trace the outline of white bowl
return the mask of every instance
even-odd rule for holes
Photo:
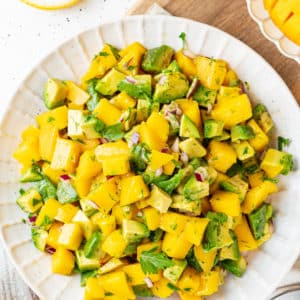
[[[0,157],[0,235],[11,259],[27,284],[43,299],[82,300],[83,291],[79,283],[79,276],[67,277],[51,274],[51,257],[35,249],[31,242],[29,227],[21,222],[24,215],[15,203],[21,185],[18,181],[20,166],[11,156],[19,141],[21,131],[29,125],[34,123],[37,114],[45,110],[41,97],[44,84],[48,77],[57,77],[63,79],[70,79],[78,82],[95,53],[98,53],[105,41],[122,48],[133,41],[139,41],[149,48],[163,44],[167,44],[178,50],[181,46],[181,41],[178,37],[181,32],[186,32],[189,47],[194,53],[226,59],[242,80],[249,82],[251,87],[250,96],[255,103],[257,98],[268,107],[276,125],[276,134],[291,138],[292,142],[288,150],[293,153],[296,160],[300,161],[300,141],[299,136],[300,114],[298,106],[284,82],[266,61],[243,43],[229,35],[213,27],[186,19],[164,16],[135,16],[102,25],[82,33],[65,43],[36,66],[18,89],[9,106],[0,129],[1,134],[0,141],[1,146]],[[300,199],[299,170],[280,180],[280,191],[272,199],[278,215],[275,219],[275,232],[271,240],[259,250],[248,255],[249,266],[244,276],[240,279],[228,276],[224,285],[219,293],[210,299],[247,300],[256,300],[265,299],[275,288],[294,263],[299,253],[300,235]]]
[[[249,13],[253,20],[258,24],[261,31],[266,38],[275,44],[281,53],[285,56],[293,59],[300,63],[300,46],[296,44],[287,37],[279,29],[272,21],[269,14],[267,10],[265,10],[263,0],[246,0]]]

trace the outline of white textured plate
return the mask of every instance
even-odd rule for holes
[[[273,22],[270,17],[268,11],[264,7],[263,0],[246,0],[248,9],[250,15],[256,22],[258,24],[261,31],[266,38],[274,43],[282,54],[297,61],[300,64],[300,46],[291,41],[290,39],[285,36]]]
[[[295,155],[296,160],[300,162],[300,142],[299,135],[300,115],[299,108],[285,84],[273,69],[257,54],[243,43],[218,29],[186,19],[162,16],[135,16],[122,19],[124,20],[109,23],[85,32],[65,43],[36,66],[17,91],[11,102],[0,129],[1,134],[0,141],[0,234],[10,256],[18,270],[30,287],[43,299],[80,300],[83,293],[80,287],[78,276],[68,277],[51,274],[51,260],[49,255],[38,252],[31,243],[29,228],[21,222],[24,215],[15,203],[20,186],[18,182],[19,173],[19,164],[10,157],[18,144],[21,131],[30,124],[34,123],[34,117],[45,109],[41,99],[43,86],[48,76],[74,80],[78,82],[95,53],[99,52],[104,41],[120,47],[138,40],[149,48],[165,43],[177,49],[181,48],[181,40],[177,37],[182,31],[186,32],[189,46],[194,53],[223,58],[235,69],[241,79],[250,83],[251,87],[250,95],[255,103],[257,98],[267,106],[276,124],[276,133],[291,138],[293,142],[288,150]],[[260,250],[249,255],[249,266],[244,276],[240,279],[229,276],[219,294],[211,299],[244,300],[265,299],[276,287],[282,278],[288,271],[299,254],[300,232],[300,177],[298,171],[281,180],[279,193],[273,197],[277,215],[275,222],[276,231],[272,239]]]

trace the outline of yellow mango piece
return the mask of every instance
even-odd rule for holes
[[[209,218],[202,218],[190,217],[186,225],[185,226],[183,234],[185,239],[191,243],[197,246],[201,245],[202,240],[206,227],[209,222]]]
[[[298,0],[298,7],[295,6],[295,11],[296,9],[298,10],[298,14],[295,14],[288,18],[288,19],[284,24],[282,28],[282,29],[286,36],[297,44],[300,45],[300,4]]]
[[[59,208],[55,217],[55,221],[56,220],[63,223],[70,223],[76,214],[79,209],[78,207],[69,203],[61,206]]]
[[[223,82],[227,71],[227,66],[226,62],[221,60],[217,60],[210,58],[202,56],[199,56],[194,59],[195,66],[196,64],[197,74],[198,78],[203,85],[208,88],[213,89],[219,89]]]
[[[80,149],[78,143],[74,142],[75,141],[59,138],[57,138],[54,152],[52,161],[51,162],[51,168],[55,170],[63,170],[68,173],[73,173],[75,170],[78,163],[80,153]]]
[[[109,157],[106,159],[102,160],[103,172],[103,174],[106,176],[121,175],[128,173],[130,171],[130,167],[129,163],[128,156],[122,155],[118,155],[120,156],[113,156]]]
[[[218,100],[223,97],[236,97],[240,95],[241,93],[241,88],[237,87],[235,87],[221,86],[219,91],[218,94]]]
[[[162,242],[160,241],[156,242],[153,242],[139,245],[137,248],[137,260],[140,261],[140,257],[142,253],[142,252],[152,250],[150,249],[156,248],[157,250],[155,251],[159,252],[160,251]]]
[[[90,65],[86,73],[82,78],[83,85],[86,86],[86,81],[95,77],[100,78],[110,69],[117,63],[117,60],[114,54],[110,45],[106,44],[105,44],[100,53],[96,56],[95,56]]]
[[[177,62],[182,72],[188,77],[193,78],[197,73],[196,65],[194,63],[193,59],[190,58],[184,54],[182,50],[181,50],[175,53],[175,59]]]
[[[111,102],[120,110],[126,110],[126,109],[135,107],[136,103],[136,100],[130,96],[125,92],[121,92],[116,96],[111,99]]]
[[[82,142],[78,143],[80,147],[81,151],[80,152],[88,151],[90,150],[94,150],[100,143],[99,139],[81,139],[80,141]]]
[[[125,219],[132,219],[133,217],[133,210],[131,206],[129,205],[124,206],[116,205],[115,205],[112,210],[112,214],[116,219],[117,224],[120,225],[122,224],[122,220]]]
[[[62,205],[55,199],[48,199],[42,207],[40,211],[36,220],[36,225],[44,227],[46,229],[50,228],[50,226],[54,219],[57,214],[58,210]]]
[[[60,247],[58,248],[57,248],[55,253],[52,256],[52,272],[57,274],[66,275],[70,275],[72,272],[75,266],[75,258],[73,254],[68,250],[64,248]]]
[[[101,284],[101,280],[98,278],[91,277],[87,279],[87,280],[85,288],[85,293],[87,296],[89,300],[95,300],[102,299],[104,296],[104,290]]]
[[[201,123],[201,116],[199,107],[198,102],[192,100],[184,99],[179,99],[181,100],[176,100],[176,102],[179,106],[183,113],[184,114],[188,116],[194,123],[197,127],[200,127]]]
[[[161,217],[160,212],[154,208],[150,207],[146,207],[148,208],[143,209],[143,213],[145,220],[146,226],[147,224],[148,229],[152,231],[157,229],[160,225]]]
[[[259,171],[259,172],[251,174],[248,175],[248,181],[252,189],[253,188],[254,188],[262,184],[264,180],[263,181],[264,173],[263,171]]]
[[[242,251],[254,250],[258,247],[256,242],[249,227],[247,220],[245,216],[243,216],[242,219],[241,223],[235,227],[234,231],[237,237],[238,241],[239,250]]]
[[[270,224],[268,223],[265,225],[264,234],[260,239],[256,240],[257,246],[259,247],[266,242],[272,237],[272,229]]]
[[[112,125],[118,123],[121,117],[122,112],[117,107],[110,103],[107,99],[103,98],[94,109],[93,114],[107,125]]]
[[[278,189],[276,184],[272,182],[268,181],[263,181],[261,184],[249,190],[246,196],[245,200],[242,205],[242,212],[247,214],[251,213],[254,209],[258,208],[266,199],[270,194],[277,192]]]
[[[238,96],[234,97],[231,96],[227,97],[223,97],[219,98],[217,103],[214,106],[211,112],[211,118],[224,122],[224,127],[229,130],[231,127],[247,120],[252,117],[252,109],[250,101],[246,93]]]
[[[179,291],[178,294],[181,300],[202,300],[202,297],[200,296],[193,295],[187,292]]]
[[[50,124],[57,127],[58,131],[59,130],[66,128],[68,124],[68,108],[65,106],[61,106],[56,108],[38,115],[37,114],[36,120],[40,128],[41,128]]]
[[[95,151],[91,150],[86,150],[88,151],[83,152],[80,158],[78,166],[76,170],[76,175],[80,178],[92,178],[96,176],[101,172],[102,168],[101,163],[96,160]]]
[[[117,66],[119,70],[129,75],[135,75],[138,73],[143,55],[146,51],[146,48],[142,47],[144,46],[138,42],[134,42],[122,50],[119,53],[122,58],[118,64]]]
[[[57,249],[59,247],[58,240],[61,230],[61,228],[63,224],[59,223],[60,222],[56,222],[52,224],[50,228],[46,242],[46,244],[53,248]]]
[[[99,145],[95,150],[95,153],[98,160],[101,161],[109,157],[119,155],[124,155],[128,156],[130,155],[130,151],[127,143],[121,140],[118,140],[120,141],[106,143],[104,144]]]
[[[196,270],[195,269],[188,266],[184,271],[179,280],[177,286],[182,290],[188,290],[190,294],[195,294],[197,291],[200,285],[200,273]]]
[[[140,139],[142,143],[146,143],[151,149],[159,150],[163,149],[166,143],[166,142],[157,136],[153,130],[149,128],[147,124],[143,122],[140,126]]]
[[[108,236],[111,233],[116,229],[116,219],[115,217],[111,215],[112,216],[107,216],[102,218],[98,220],[97,224],[101,231],[104,236]]]
[[[115,181],[111,179],[110,179],[99,186],[88,194],[87,198],[93,201],[94,202],[106,212],[108,213],[112,208],[113,206],[119,202],[119,200],[118,189]]]
[[[58,239],[58,244],[63,247],[67,249],[72,250],[74,251],[78,249],[82,241],[83,237],[82,231],[80,225],[76,223],[67,223],[69,224],[64,224],[61,228],[61,232]]]
[[[263,0],[265,9],[267,10],[271,10],[275,4],[278,0]]]
[[[68,101],[69,100],[74,104],[77,106],[83,105],[89,100],[90,96],[87,92],[82,89],[72,81],[69,80],[65,82],[68,88],[67,97]]]
[[[225,142],[213,141],[211,141],[208,148],[208,153],[207,157],[209,164],[213,166],[216,170],[221,172],[224,173],[237,161],[237,156],[235,150],[230,145]]]
[[[116,230],[112,232],[107,236],[102,245],[102,250],[110,255],[110,256],[117,257],[117,258],[122,256],[125,249],[127,245],[127,243],[123,237],[123,236],[120,230]]]
[[[161,141],[165,142],[168,140],[169,130],[169,125],[168,121],[164,118],[164,116],[159,113],[155,111],[153,111],[149,117],[146,122],[147,126]]]
[[[145,284],[145,277],[148,277],[152,282],[156,282],[161,279],[161,275],[160,273],[156,274],[145,274],[142,269],[140,263],[133,263],[135,264],[130,264],[128,265],[123,267],[122,269],[126,274],[131,285],[133,286],[137,285],[141,285]]]
[[[192,246],[192,245],[189,241],[185,240],[184,235],[183,233],[178,234],[180,235],[170,233],[166,233],[163,240],[162,246],[162,250],[169,256],[174,258],[181,259],[185,258],[185,257]]]
[[[248,141],[242,141],[238,143],[232,143],[232,145],[235,150],[237,154],[238,159],[242,161],[244,161],[255,156],[255,152],[254,148],[250,145]]]
[[[152,150],[151,155],[149,167],[154,170],[158,169],[164,165],[168,163],[174,159],[173,155],[161,152],[156,150]]]
[[[246,124],[252,128],[255,134],[255,137],[249,140],[250,145],[254,148],[254,150],[259,152],[263,151],[265,147],[269,144],[269,138],[259,126],[254,119],[252,119]]]
[[[149,190],[147,186],[144,182],[143,178],[140,174],[136,176],[128,177],[123,178],[120,183],[121,194],[120,195],[120,205],[122,206],[130,204],[136,202],[145,198],[149,196],[150,194]]]
[[[58,130],[55,126],[51,125],[47,126],[45,126],[41,127],[40,131],[39,140],[39,149],[40,155],[42,160],[51,161],[52,159],[56,143],[56,141],[59,135]]]
[[[220,190],[215,192],[212,196],[210,200],[211,208],[212,206],[213,211],[218,212],[222,212],[230,216],[235,217],[240,215],[240,202],[239,195],[235,193]]]
[[[231,69],[229,69],[226,74],[223,82],[223,85],[228,86],[232,86],[230,85],[235,84],[237,83],[239,79],[236,73]]]
[[[217,250],[212,250],[208,252],[205,252],[202,246],[202,244],[198,245],[200,246],[195,246],[194,249],[194,254],[199,264],[204,272],[209,272],[213,268],[215,260],[217,254]]]
[[[83,198],[88,195],[89,192],[92,184],[92,179],[89,178],[79,177],[77,174],[75,178],[73,178],[72,182],[80,198]]]
[[[160,228],[165,231],[169,233],[175,234],[179,235],[184,229],[186,225],[189,221],[189,217],[185,215],[178,213],[172,212],[169,212],[161,214]]]
[[[131,287],[127,281],[126,275],[124,271],[116,271],[103,275],[99,277],[99,281],[101,282],[101,285],[106,292],[110,292],[118,296],[122,296],[127,298],[128,299],[135,299],[136,297]]]
[[[219,271],[211,271],[207,273],[201,273],[200,278],[200,285],[198,290],[196,294],[198,295],[205,296],[211,295],[217,292],[219,288],[220,282],[220,275]]]
[[[163,166],[163,170],[164,174],[168,175],[172,175],[176,167],[175,162],[174,164],[173,160],[178,161],[179,159],[179,153],[172,153],[173,158],[174,159]]]
[[[281,30],[284,23],[288,18],[291,12],[290,1],[284,0],[279,0],[281,1],[277,1],[270,12],[270,15],[274,23],[275,23]]]
[[[174,290],[169,287],[168,284],[170,283],[166,278],[162,277],[159,281],[155,282],[153,287],[152,288],[152,292],[154,296],[161,298],[167,298],[171,296],[174,292]]]

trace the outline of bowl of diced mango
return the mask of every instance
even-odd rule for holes
[[[285,85],[269,66],[247,47],[224,33],[206,25],[174,17],[131,17],[119,22],[113,22],[82,34],[64,45],[36,68],[19,90],[1,126],[1,143],[6,146],[0,169],[1,236],[20,273],[39,296],[48,299],[81,299],[90,300],[135,299],[140,297],[173,298],[177,295],[183,300],[223,297],[227,299],[263,299],[270,293],[298,255],[299,218],[300,208],[291,198],[297,195],[299,173],[294,164],[297,155],[296,148],[299,143],[292,128],[299,120],[299,109]],[[284,115],[278,113],[279,102],[266,100],[264,81],[255,71],[255,63],[263,67],[276,92],[271,97],[283,97],[286,102]],[[194,46],[193,39],[195,33],[204,39],[201,50]],[[153,44],[154,26],[165,26]],[[220,53],[214,42],[216,38],[225,45]],[[175,25],[186,24],[184,32],[178,31]],[[250,62],[237,61],[247,53]],[[115,39],[122,27],[124,38]],[[144,31],[144,39],[139,36],[141,25]],[[252,91],[261,97],[261,101],[256,100]],[[250,64],[253,71],[240,65]],[[99,42],[99,31],[104,42]]]

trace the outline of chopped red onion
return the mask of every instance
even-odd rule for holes
[[[89,200],[86,200],[90,206],[91,206],[96,209],[99,209],[99,206],[94,202],[88,199]]]
[[[209,176],[206,168],[204,167],[200,167],[196,169],[195,173],[194,173],[197,180],[200,181],[206,181],[204,180],[208,179]]]
[[[188,57],[192,59],[196,58],[196,55],[188,49],[186,48],[184,49],[183,50],[183,54]]]
[[[36,221],[37,217],[38,216],[31,216],[30,218],[29,216],[29,220],[32,224],[33,223]]]
[[[166,147],[164,148],[162,148],[161,151],[163,153],[168,153],[169,149]]]
[[[181,116],[183,113],[181,109],[179,108],[177,108],[175,113],[177,116]]]
[[[63,175],[61,175],[60,178],[62,180],[70,180],[71,178],[69,175],[65,174]]]
[[[132,84],[133,84],[137,83],[136,79],[135,79],[131,76],[127,76],[125,77],[126,81],[127,81]]]
[[[124,116],[122,115],[119,119],[119,121],[120,123],[124,121]]]
[[[108,143],[108,140],[105,138],[100,138],[100,142],[103,143],[101,144]]]
[[[51,247],[47,245],[46,246],[45,251],[50,254],[52,255],[53,254],[56,252],[56,249]]]
[[[176,153],[180,152],[179,151],[179,140],[180,139],[176,138],[171,148],[172,151]]]
[[[105,177],[107,178],[105,179],[109,180],[115,177],[111,175],[109,175]]]
[[[163,168],[161,167],[159,168],[155,171],[155,176],[157,177],[161,176],[163,172]]]
[[[137,214],[138,217],[142,217],[143,216],[143,212],[142,211],[138,211]]]
[[[190,87],[187,93],[186,98],[190,98],[193,95],[197,88],[198,84],[198,79],[196,78],[194,78]]]
[[[204,181],[204,178],[202,174],[200,173],[195,172],[194,175],[197,181],[202,182]]]
[[[161,76],[160,77],[158,83],[160,85],[164,85],[166,83],[167,77],[168,76],[163,75]]]
[[[135,132],[134,132],[131,137],[130,141],[134,144],[138,144],[139,140],[140,140],[140,136],[139,133]]]
[[[182,152],[180,157],[182,162],[185,164],[187,164],[189,160],[189,158],[187,154],[188,153]]]
[[[149,277],[145,277],[144,280],[148,288],[152,288],[153,286],[153,284],[150,278]]]

